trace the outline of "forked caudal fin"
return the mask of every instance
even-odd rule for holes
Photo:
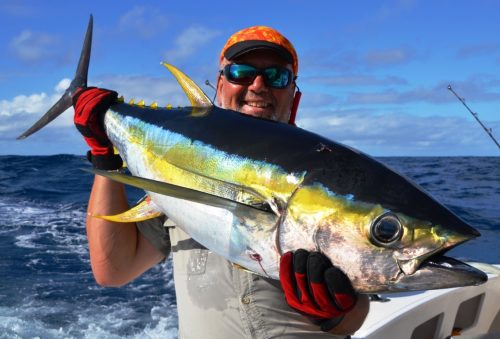
[[[73,80],[62,96],[39,120],[26,131],[20,135],[17,139],[23,139],[38,131],[49,123],[65,111],[72,106],[72,96],[78,87],[87,87],[87,83],[88,71],[91,51],[93,24],[93,16],[90,15],[89,21],[77,69]]]
[[[59,100],[34,124],[30,128],[16,138],[19,139],[24,139],[34,133],[41,129],[65,111],[72,106],[72,96],[78,88],[86,88],[87,84],[88,72],[91,52],[93,25],[93,16],[90,15],[89,21],[79,61],[75,75],[70,85]],[[195,82],[175,67],[169,64],[161,62],[172,73],[179,83],[190,101],[191,105],[196,108],[206,108],[211,107],[213,103]]]

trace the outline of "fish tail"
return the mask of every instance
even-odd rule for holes
[[[92,39],[93,23],[93,17],[91,14],[90,17],[80,57],[75,75],[69,86],[59,100],[34,124],[27,130],[16,138],[19,140],[27,137],[41,129],[65,111],[72,106],[72,96],[78,88],[87,88],[87,83],[88,71],[90,59]]]

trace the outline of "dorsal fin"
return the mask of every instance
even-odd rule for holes
[[[190,101],[192,107],[209,107],[214,106],[212,102],[203,91],[195,82],[182,72],[174,66],[168,63],[162,62],[161,64],[167,68],[173,75],[179,83]]]

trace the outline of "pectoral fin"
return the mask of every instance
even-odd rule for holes
[[[261,211],[266,214],[271,213],[268,209],[262,210],[258,207],[254,207],[221,197],[207,193],[155,180],[125,174],[117,172],[93,169],[91,170],[83,168],[82,170],[106,177],[112,180],[143,189],[147,191],[153,192],[173,197],[207,205],[220,208],[223,208],[234,212],[239,211],[240,213],[255,214],[256,211]]]
[[[93,217],[115,222],[125,223],[142,221],[155,218],[161,216],[163,213],[159,209],[154,203],[149,196],[145,196],[140,202],[130,209],[122,213],[114,215],[99,215],[88,213]]]
[[[188,173],[194,177],[196,177],[195,181],[203,188],[201,190],[211,194],[248,205],[263,209],[267,207],[274,210],[269,201],[260,193],[250,187],[248,187],[211,177],[175,160],[170,158],[167,153],[164,158],[168,163]]]

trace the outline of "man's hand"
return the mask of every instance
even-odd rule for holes
[[[113,146],[104,131],[103,124],[103,116],[110,106],[116,103],[117,95],[115,91],[93,87],[87,88],[78,88],[73,97],[73,104],[75,113],[74,118],[74,122],[78,130],[83,136],[91,150],[87,156],[97,169],[112,170],[121,168],[123,163],[120,157],[113,154]]]
[[[293,308],[312,319],[316,323],[320,325],[323,331],[329,331],[341,321],[343,316],[355,306],[358,298],[347,276],[339,269],[331,264],[330,260],[325,256],[318,252],[310,252],[300,249],[294,252],[287,252],[281,257],[280,264],[280,279],[287,303]]]

